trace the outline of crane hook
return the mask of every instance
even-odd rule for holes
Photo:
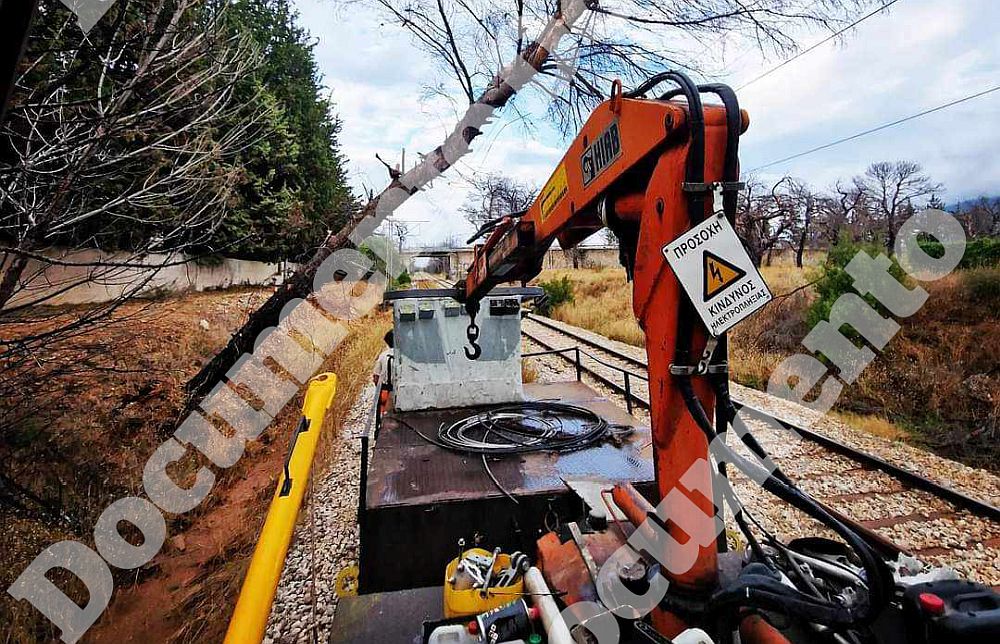
[[[479,326],[475,323],[476,316],[479,310],[479,301],[471,301],[466,303],[466,308],[470,317],[470,322],[467,331],[467,338],[470,346],[464,348],[465,354],[469,360],[477,360],[482,354],[482,350],[478,342],[480,331]]]
[[[470,323],[467,329],[467,337],[470,346],[464,348],[467,358],[471,360],[477,360],[482,354],[482,350],[478,342],[479,335],[480,331],[478,326],[473,319]]]

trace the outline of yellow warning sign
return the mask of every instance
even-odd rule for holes
[[[721,258],[705,249],[703,258],[704,270],[704,285],[703,298],[706,302],[745,276],[746,272],[739,267]]]
[[[568,179],[565,164],[561,163],[551,177],[539,195],[541,220],[545,221],[558,204],[559,204],[568,191]]]
[[[680,235],[662,248],[663,254],[710,334],[717,337],[765,306],[772,298],[770,291],[732,226],[725,217],[710,217]]]

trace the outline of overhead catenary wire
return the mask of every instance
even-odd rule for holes
[[[835,39],[869,19],[881,13],[901,0],[890,0],[844,27],[831,34],[827,37],[775,66],[767,70],[736,88],[736,91],[740,91],[768,76],[791,63]]]
[[[989,88],[963,97],[875,127],[830,142],[756,167],[748,171],[751,173],[768,168],[852,141],[863,137],[919,118],[987,95],[1000,90],[1000,84]]]

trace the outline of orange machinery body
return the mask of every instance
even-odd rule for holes
[[[691,226],[683,187],[689,146],[688,117],[686,103],[622,98],[619,94],[596,108],[530,209],[519,219],[506,219],[477,250],[464,287],[467,299],[475,301],[500,282],[531,279],[540,272],[540,259],[555,239],[568,249],[608,224],[638,228],[634,265],[634,312],[645,333],[657,488],[661,500],[674,488],[680,488],[703,513],[696,521],[714,522],[712,497],[688,490],[679,480],[698,459],[708,459],[707,440],[687,411],[669,369],[675,350],[678,317],[684,292],[665,260],[662,248]],[[705,105],[705,183],[722,180],[727,137],[726,112],[722,106]],[[698,559],[688,572],[669,576],[672,588],[707,593],[716,587],[718,559],[715,543],[700,548]],[[668,637],[684,627],[669,614],[654,614],[654,625]],[[707,413],[711,416],[715,398],[705,379],[697,379],[694,386]],[[645,518],[644,508],[630,504],[626,495],[614,495],[635,525]],[[708,339],[698,324],[691,353],[698,356]],[[691,538],[676,525],[668,522],[670,533],[682,544]],[[706,492],[712,489],[711,474],[704,468],[704,479],[695,487]],[[705,196],[706,216],[713,211],[711,195]],[[741,116],[744,131],[749,123],[744,112]]]

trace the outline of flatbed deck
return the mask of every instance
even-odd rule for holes
[[[617,445],[607,442],[571,453],[537,452],[489,460],[490,469],[503,491],[487,475],[480,457],[448,451],[426,441],[414,430],[435,438],[440,424],[454,422],[484,409],[480,407],[384,414],[372,451],[361,520],[360,589],[362,593],[400,590],[442,584],[445,564],[457,554],[459,537],[471,545],[478,532],[485,547],[501,546],[506,553],[516,550],[533,553],[535,540],[561,521],[561,517],[579,514],[581,503],[563,481],[584,479],[612,483],[630,481],[642,490],[652,488],[654,474],[651,459],[640,452],[651,441],[649,428],[637,424],[634,418],[581,382],[525,384],[525,395],[528,400],[556,400],[588,408],[614,424],[633,427],[634,431]]]

